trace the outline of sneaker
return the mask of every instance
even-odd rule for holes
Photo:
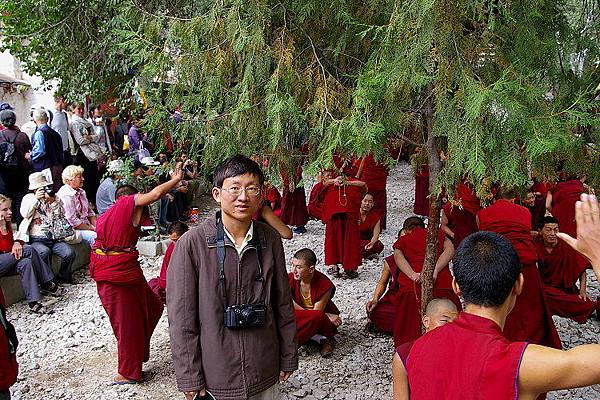
[[[40,315],[46,313],[46,309],[45,308],[41,303],[36,302],[33,302],[29,303],[29,310],[31,313]]]
[[[298,234],[303,234],[307,232],[306,228],[303,226],[299,227],[295,227],[293,230],[293,233]]]
[[[40,291],[43,295],[47,296],[56,297],[60,297],[64,295],[67,292],[66,289],[60,286],[53,282],[51,282],[51,284],[46,288],[41,288]]]

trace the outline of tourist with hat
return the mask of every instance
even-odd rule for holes
[[[60,266],[57,278],[57,282],[72,284],[72,266],[75,259],[75,252],[69,244],[77,242],[75,231],[65,216],[65,212],[62,202],[53,190],[53,183],[46,175],[47,171],[32,173],[29,178],[29,192],[23,199],[20,210],[23,220],[19,227],[17,238],[30,243],[47,265],[51,265],[51,258],[53,254],[60,258]]]

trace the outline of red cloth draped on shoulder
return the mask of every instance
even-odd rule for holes
[[[281,213],[282,202],[282,198],[277,188],[271,185],[270,184],[266,191],[265,196],[265,202],[266,200],[276,216],[280,217]]]
[[[542,240],[535,240],[538,257],[538,264],[541,277],[544,284],[544,291],[550,312],[554,315],[572,319],[580,323],[585,323],[592,314],[599,306],[599,302],[579,298],[579,290],[576,285],[580,276],[589,266],[589,262],[560,239],[550,254],[546,249]]]
[[[456,249],[464,239],[471,234],[478,231],[478,228],[475,215],[465,209],[461,209],[457,206],[453,205],[450,203],[446,203],[443,207],[444,214],[448,220],[448,226],[454,233],[454,237],[452,241]]]
[[[430,203],[428,198],[429,194],[429,172],[428,165],[426,164],[421,167],[421,168],[415,175],[415,195],[414,208],[413,210],[415,214],[428,216],[429,212]]]
[[[551,189],[552,197],[552,215],[559,221],[559,230],[576,238],[575,204],[580,198],[580,196],[585,190],[583,183],[579,180],[576,179],[558,183]]]
[[[420,313],[421,303],[421,285],[412,281],[406,274],[399,272],[398,277],[399,288],[398,295],[398,316],[395,321],[394,332],[394,347],[415,339],[421,335],[421,317]],[[418,273],[422,272],[425,257],[427,230],[423,228],[417,227],[410,232],[400,237],[394,245],[395,249],[401,250],[404,256],[414,271]],[[456,304],[457,308],[461,310],[461,304],[459,299],[453,291],[451,286],[452,278],[447,265],[439,273],[434,285],[433,296],[437,298],[447,298]],[[440,229],[438,239],[438,251],[437,258],[442,253],[445,236],[444,232]]]
[[[120,197],[113,206],[97,219],[97,237],[90,255],[90,275],[96,282],[108,282],[125,284],[139,282],[146,282],[138,260],[137,243],[140,236],[140,228],[134,226],[132,221],[135,208],[135,195]],[[121,254],[109,255],[101,255],[96,253],[96,248],[105,252],[116,252]]]
[[[513,400],[518,398],[518,388],[517,381],[522,357],[527,345],[526,341],[513,343],[503,337],[501,329],[493,320],[462,312],[454,321],[429,332],[414,342],[405,365],[411,390],[411,400],[473,400],[477,399],[494,400]]]
[[[380,298],[376,305],[368,316],[370,321],[374,324],[376,329],[381,332],[392,334],[394,329],[394,322],[398,314],[397,297],[399,287],[398,282],[398,276],[400,271],[395,262],[393,254],[385,258],[385,262],[387,263],[391,275],[386,293]]]
[[[318,220],[322,220],[323,213],[324,199],[323,192],[325,188],[321,182],[317,182],[313,187],[310,194],[309,199],[309,203],[307,209],[310,217]]]
[[[295,309],[298,342],[300,345],[306,343],[313,335],[320,334],[332,339],[337,331],[337,327],[332,323],[326,313],[335,314],[341,314],[332,300],[335,293],[335,287],[331,280],[319,271],[315,270],[311,283],[311,300],[313,304],[317,303],[326,293],[330,292],[330,300],[323,311],[315,310],[299,310]],[[298,305],[302,306],[302,296],[300,286],[300,281],[295,280],[293,273],[288,273],[288,282],[290,287],[292,298]]]
[[[510,241],[518,254],[521,262],[524,281],[522,292],[517,298],[515,306],[507,319],[504,329],[504,336],[511,341],[524,341],[556,348],[561,348],[561,342],[547,305],[539,272],[536,264],[537,260],[537,253],[531,234],[531,218],[528,210],[507,200],[501,199],[478,213],[480,231],[491,231],[502,235]]]
[[[10,354],[8,346],[9,342],[8,335],[3,326],[0,323],[0,391],[5,391],[16,382],[18,374],[18,366],[16,358],[16,354]],[[6,308],[5,299],[1,287],[0,289],[0,307],[3,312]]]

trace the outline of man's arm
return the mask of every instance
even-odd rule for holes
[[[327,291],[313,306],[313,309],[316,310],[320,311],[324,311],[328,303],[331,298],[331,291]]]
[[[280,237],[272,238],[273,253],[274,261],[273,277],[271,289],[272,309],[274,314],[276,327],[279,340],[280,374],[280,380],[286,380],[292,372],[298,369],[298,361],[295,314],[293,309],[286,267],[285,256],[283,247]]]
[[[537,345],[528,345],[525,351],[519,370],[519,395],[528,396],[532,398],[542,393],[557,390],[581,387],[600,383],[600,344],[590,344],[578,346],[566,351],[559,350]]]
[[[401,272],[403,272],[410,279],[416,282],[418,282],[420,278],[420,274],[415,272],[409,263],[404,256],[402,250],[394,248],[394,259]]]
[[[263,206],[261,210],[261,216],[265,221],[269,225],[277,231],[283,239],[290,239],[293,237],[293,233],[291,229],[287,225],[283,223],[279,217],[277,217],[269,206]]]
[[[44,134],[40,130],[36,130],[33,135],[32,141],[33,143],[31,154],[31,160],[36,160],[41,157],[45,156],[45,151]]]
[[[142,207],[147,206],[157,201],[166,194],[170,192],[183,178],[183,172],[179,163],[176,167],[174,172],[171,175],[171,179],[163,184],[157,186],[153,189],[150,192],[136,195],[135,200],[135,207]]]
[[[390,277],[391,279],[391,273],[387,261],[384,261],[384,266],[379,279],[376,286],[372,299],[366,304],[366,309],[367,313],[370,313],[380,299],[384,293],[388,284]]]
[[[452,243],[448,238],[445,238],[443,246],[443,251],[440,255],[436,263],[434,271],[434,277],[437,278],[438,274],[443,268],[447,266],[452,259],[455,253],[454,245]]]
[[[553,196],[551,192],[549,190],[546,196],[545,207],[548,212],[552,212],[552,206]]]
[[[409,385],[406,370],[399,355],[396,353],[394,353],[392,364],[393,386],[393,400],[409,400]]]
[[[80,123],[75,122],[77,123],[71,124],[71,132],[74,140],[79,146],[89,144],[95,141],[92,135],[88,135],[86,130],[84,126]]]
[[[202,360],[202,352],[200,344],[200,331],[198,293],[198,266],[194,265],[193,254],[193,249],[196,245],[191,240],[189,235],[185,235],[179,241],[172,254],[171,265],[176,265],[176,268],[167,268],[167,281],[166,300],[168,308],[169,330],[173,363],[178,389],[185,392],[199,391],[205,387]]]

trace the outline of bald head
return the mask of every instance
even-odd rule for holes
[[[423,317],[423,324],[428,332],[445,324],[455,319],[458,314],[458,310],[455,304],[447,298],[435,298],[428,303],[425,314]]]

